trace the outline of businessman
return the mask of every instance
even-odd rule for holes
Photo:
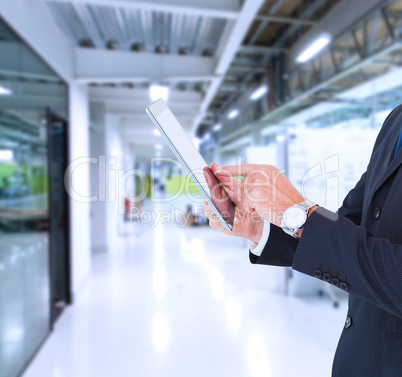
[[[292,185],[289,180],[274,167],[266,165],[245,165],[220,167],[214,163],[211,168],[236,205],[236,215],[233,232],[227,232],[220,224],[212,209],[206,204],[206,211],[211,227],[226,234],[247,238],[250,242],[250,263],[283,266],[289,266],[298,271],[324,281],[349,293],[349,305],[347,317],[334,359],[332,377],[402,377],[402,165],[402,105],[388,116],[377,138],[367,169],[356,186],[346,197],[341,208],[335,213],[318,206],[304,198]],[[242,181],[237,180],[235,176],[245,176]]]

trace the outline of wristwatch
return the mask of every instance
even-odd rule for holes
[[[286,209],[283,214],[281,225],[283,231],[295,238],[300,238],[297,233],[304,225],[307,219],[308,213],[311,208],[318,205],[308,200],[307,200],[299,204],[294,205]]]

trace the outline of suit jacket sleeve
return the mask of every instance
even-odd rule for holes
[[[261,264],[277,266],[285,266],[290,267],[292,266],[297,246],[298,246],[298,240],[288,235],[280,228],[272,224],[268,241],[262,253],[259,257],[250,252],[249,255],[251,264]],[[362,213],[362,208],[366,174],[363,175],[355,188],[351,190],[345,199],[342,206],[338,212],[343,216],[348,218],[358,225],[360,224]]]
[[[301,239],[298,241],[288,236],[278,227],[272,227],[269,240],[262,254],[254,263],[280,265],[288,265],[300,272],[326,281],[397,316],[402,317],[402,275],[400,271],[402,266],[402,244],[394,244],[387,239],[375,237],[367,228],[360,226],[365,180],[365,173],[358,184],[348,195],[337,214],[320,207],[312,213],[305,225]]]
[[[337,213],[331,212],[323,208],[319,208],[311,214],[306,224],[295,253],[292,267],[296,270],[308,275],[323,279],[354,295],[371,303],[397,316],[402,317],[402,244],[394,244],[386,238],[377,238],[365,228],[357,225],[351,220]]]

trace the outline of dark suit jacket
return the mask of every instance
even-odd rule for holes
[[[394,159],[394,153],[402,125],[402,105],[392,112],[385,122],[376,141],[367,170],[355,187],[346,197],[337,214],[320,207],[311,214],[305,225],[302,236],[299,241],[287,235],[278,227],[271,225],[270,237],[260,257],[250,254],[251,263],[285,266],[290,266],[294,269],[308,275],[321,279],[350,293],[349,302],[348,319],[339,342],[333,365],[332,377],[402,377],[402,167],[402,149]]]

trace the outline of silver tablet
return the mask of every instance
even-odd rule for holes
[[[160,99],[146,108],[147,114],[160,131],[165,138],[168,144],[188,173],[221,222],[227,230],[232,231],[235,213],[235,207],[227,194],[203,158],[189,138],[173,113],[163,99]]]

